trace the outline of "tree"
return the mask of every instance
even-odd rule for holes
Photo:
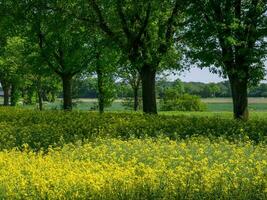
[[[116,65],[118,65],[119,56],[118,52],[114,49],[112,49],[107,40],[104,39],[100,37],[96,37],[94,42],[93,49],[93,56],[94,58],[92,64],[94,66],[94,70],[93,70],[96,74],[97,78],[98,104],[99,112],[103,114],[105,107],[110,106],[114,100],[116,96],[115,85],[115,79]]]
[[[130,85],[131,89],[132,87],[133,99],[133,110],[136,111],[138,110],[139,106],[139,93],[141,82],[141,78],[139,73],[137,69],[133,68],[130,64],[126,64],[126,66],[122,66],[120,69],[118,77],[122,78],[122,83]]]
[[[8,4],[6,2],[2,2],[0,5],[0,11],[1,15],[0,20],[0,67],[1,65],[0,72],[0,81],[3,89],[4,95],[4,106],[8,106],[9,104],[9,95],[11,87],[10,80],[10,76],[6,74],[5,75],[5,71],[9,71],[9,70],[5,64],[5,59],[6,55],[4,55],[5,53],[7,42],[8,37],[12,37],[11,30],[10,32],[10,27],[14,28],[13,27],[13,23],[14,25],[12,18],[6,13],[9,13],[9,7],[5,4]]]
[[[250,88],[249,92],[249,96],[256,97],[267,97],[267,85],[266,83],[262,83],[256,87],[254,87]]]
[[[89,0],[90,4],[88,7],[93,8],[96,20],[99,27],[108,37],[112,41],[120,47],[122,51],[127,57],[133,67],[139,71],[142,82],[142,88],[143,110],[145,113],[156,114],[157,110],[155,86],[155,81],[156,73],[159,69],[161,65],[161,61],[167,56],[170,51],[175,51],[173,47],[174,35],[177,25],[178,17],[182,13],[180,12],[182,3],[178,0],[174,1],[170,0],[150,0],[146,1],[136,0],[126,0],[128,1],[116,0],[109,1],[105,0]],[[83,20],[89,21],[91,20],[86,20],[83,16]]]
[[[24,88],[24,95],[26,95],[26,98],[24,98],[28,104],[32,104],[33,102],[32,100],[35,93],[36,93],[38,103],[38,107],[40,111],[43,110],[43,100],[50,100],[45,96],[47,95],[52,92],[53,92],[57,91],[60,87],[58,86],[59,84],[58,78],[54,74],[42,57],[40,53],[38,45],[35,43],[31,43],[28,45],[27,52],[28,50],[27,63],[28,68],[27,73],[27,80],[26,88]]]
[[[185,36],[187,44],[187,49],[191,49],[187,53],[194,63],[198,64],[202,67],[210,67],[213,72],[218,73],[225,77],[228,76],[231,88],[233,103],[234,118],[248,120],[248,100],[247,98],[248,86],[258,83],[263,77],[264,73],[264,67],[263,60],[266,55],[266,42],[265,38],[267,34],[267,4],[266,0],[224,0],[220,1],[214,0],[192,0],[191,4],[188,8],[189,21]]]
[[[24,55],[25,49],[25,42],[26,42],[23,38],[16,36],[18,37],[10,37],[8,38],[1,57],[0,58],[0,76],[1,84],[3,88],[4,92],[4,104],[5,106],[9,105],[9,92],[11,92],[11,105],[14,106],[16,105],[19,98],[19,87],[21,87],[24,79],[25,73],[25,59],[24,61],[25,53]]]
[[[31,32],[39,45],[40,53],[42,57],[47,64],[62,80],[63,92],[63,108],[66,110],[72,110],[72,80],[74,76],[80,73],[87,68],[90,61],[90,46],[88,38],[88,34],[76,18],[71,18],[67,12],[63,12],[61,10],[70,9],[68,2],[62,1],[48,1],[37,1],[33,2],[23,1],[19,1],[20,9],[23,7],[28,7],[29,9],[27,13],[23,12],[26,22],[31,28]]]
[[[95,77],[90,74],[86,73],[85,73],[80,76],[76,76],[73,82],[73,96],[76,98],[97,98],[97,81]]]
[[[208,85],[210,89],[211,95],[211,97],[216,97],[217,94],[220,93],[220,87],[215,83],[209,83]]]

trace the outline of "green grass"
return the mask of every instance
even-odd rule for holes
[[[207,103],[208,111],[214,112],[215,111],[231,111],[233,110],[233,106],[232,103]],[[250,103],[249,106],[249,110],[252,111],[267,111],[267,103]]]
[[[203,99],[201,100],[207,104],[207,112],[215,112],[211,115],[217,115],[218,113],[225,112],[232,112],[233,109],[232,102],[231,98],[206,98],[208,99]],[[89,110],[96,110],[97,100],[95,99],[74,99],[75,104],[73,109],[76,110],[88,111]],[[249,111],[252,112],[267,112],[267,100],[264,98],[249,98]],[[115,100],[111,106],[106,108],[105,110],[111,112],[121,112],[130,111],[130,109],[123,106],[122,104],[122,100]],[[52,109],[53,110],[60,110],[62,106],[62,101],[63,100],[59,99],[56,102],[52,103],[44,102],[44,109],[48,110]],[[27,109],[38,109],[38,105],[22,105],[22,103],[17,107],[19,107]],[[0,104],[2,104],[3,98],[0,98]],[[177,113],[175,112],[170,112],[170,114]],[[166,114],[166,112],[163,113]]]
[[[174,116],[181,116],[181,115],[197,117],[209,117],[222,118],[226,118],[230,119],[233,117],[233,113],[230,111],[221,111],[223,112],[218,111],[196,112],[190,112],[172,111],[168,111],[166,112],[162,112],[158,113],[161,115]],[[250,111],[249,115],[250,117],[250,119],[266,119],[267,117],[267,111]]]

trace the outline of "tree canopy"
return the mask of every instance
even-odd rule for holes
[[[119,85],[125,92],[120,92],[119,96],[133,96],[133,109],[137,111],[140,95],[142,99],[143,113],[157,114],[157,97],[162,98],[166,89],[170,86],[180,94],[186,93],[195,94],[202,97],[233,96],[234,118],[247,120],[248,116],[248,96],[253,89],[254,94],[259,94],[255,87],[265,75],[264,61],[266,60],[267,34],[267,4],[266,0],[167,0],[61,0],[6,0],[0,2],[0,81],[5,94],[5,105],[9,105],[9,96],[11,96],[11,103],[15,105],[19,98],[24,98],[24,102],[31,103],[35,95],[41,111],[43,100],[54,99],[56,94],[63,97],[63,109],[72,110],[72,97],[79,93],[77,87],[87,81],[81,90],[85,93],[91,91],[90,96],[98,97],[99,102],[98,106],[100,112],[113,101],[117,93],[115,87]],[[171,71],[185,69],[189,66],[209,67],[211,71],[229,79],[228,83],[212,84],[181,83],[178,79],[174,84],[163,80],[157,82],[157,76],[166,70]],[[127,91],[130,83],[131,91]],[[86,90],[85,87],[93,87]]]

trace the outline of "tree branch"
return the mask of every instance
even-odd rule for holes
[[[123,30],[129,42],[130,41],[132,40],[132,34],[129,29],[127,23],[125,16],[123,12],[122,4],[122,0],[117,0],[117,11],[120,18],[121,23],[122,27]]]
[[[55,66],[50,62],[48,57],[46,55],[43,49],[44,49],[43,44],[44,44],[44,40],[45,36],[44,35],[41,31],[40,29],[38,33],[37,36],[38,34],[39,44],[38,42],[41,53],[42,57],[44,58],[48,65],[53,71],[59,75],[63,74],[57,69],[57,67],[53,67]]]
[[[175,18],[177,17],[179,9],[179,5],[178,0],[176,0],[175,3],[174,8],[173,6],[172,12],[169,18],[168,18],[165,28],[166,26],[165,39],[164,37],[164,42],[161,43],[159,47],[158,51],[162,54],[166,53],[168,50],[168,46],[169,48],[172,38],[173,40],[174,32],[174,26]]]
[[[149,1],[148,7],[146,11],[146,15],[143,23],[140,29],[136,38],[135,37],[135,42],[140,42],[141,38],[145,31],[148,25],[151,12],[151,4]]]
[[[174,28],[173,26],[174,24],[176,16],[177,18],[179,5],[178,3],[178,0],[176,0],[175,5],[172,11],[172,13],[170,17],[167,22],[167,29],[165,37],[166,39],[166,43],[168,44],[172,38],[174,33]]]
[[[115,38],[115,34],[114,33],[110,28],[104,18],[100,9],[95,0],[90,0],[92,6],[96,13],[99,20],[99,24],[101,29],[109,36],[113,38]]]

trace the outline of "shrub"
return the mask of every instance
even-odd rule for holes
[[[207,107],[205,103],[201,102],[201,101],[200,97],[192,95],[186,94],[180,95],[175,92],[176,91],[171,90],[167,90],[164,97],[161,101],[160,104],[161,110],[166,111],[203,111],[207,109]]]
[[[132,97],[128,97],[130,98],[124,98],[122,102],[122,106],[126,109],[129,110],[133,110],[134,108],[134,98]],[[141,110],[142,108],[142,99],[140,98],[138,98],[138,110]]]
[[[238,140],[245,140],[249,139],[256,142],[262,142],[267,141],[267,119],[257,119],[251,120],[246,123],[225,118],[201,116],[197,117],[181,115],[177,116],[166,116],[162,115],[156,116],[128,113],[107,113],[101,115],[95,112],[82,112],[46,111],[42,112],[31,110],[24,110],[9,108],[0,108],[0,149],[8,149],[16,147],[20,148],[27,143],[30,148],[37,150],[42,148],[46,149],[50,146],[61,146],[65,143],[74,143],[77,141],[92,141],[99,137],[108,137],[125,139],[132,138],[155,137],[164,135],[173,140],[190,137],[195,135],[206,136],[210,138],[223,137],[231,141]]]

